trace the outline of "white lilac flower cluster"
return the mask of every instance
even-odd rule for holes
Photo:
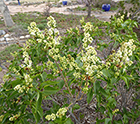
[[[83,63],[83,67],[85,70],[87,75],[92,76],[93,76],[93,75],[95,71],[101,69],[98,67],[100,66],[96,64],[100,62],[97,56],[96,57],[97,53],[94,48],[95,47],[89,46],[86,48],[85,49],[86,52],[83,54],[82,55],[81,60]],[[103,74],[102,73],[101,71],[97,71],[97,77],[98,77]]]
[[[117,24],[117,26],[119,26],[123,23],[124,19],[124,15],[122,15],[121,18],[117,18],[116,22]]]
[[[33,22],[30,24],[30,28],[28,25],[28,30],[30,35],[35,36],[36,36],[37,32],[40,32],[39,27],[38,29],[35,22]]]
[[[26,67],[30,69],[31,69],[32,65],[32,61],[31,61],[29,56],[27,52],[25,51],[23,52],[24,64],[20,66],[22,66],[23,67],[21,68]]]
[[[20,117],[20,113],[19,113],[15,115],[14,115],[8,119],[11,121],[14,121],[18,119]]]
[[[68,54],[66,59],[65,64],[67,63],[67,66],[70,71],[74,70],[73,76],[76,78],[80,78],[81,77],[80,70],[81,70],[78,65],[78,64],[73,57],[69,54]]]
[[[18,70],[15,68],[13,68],[13,72],[18,75],[20,75],[19,70]]]
[[[22,86],[20,85],[16,85],[14,88],[14,90],[20,92],[18,93],[23,93],[23,92],[25,88],[25,86],[20,87]]]
[[[117,111],[118,113],[119,109],[115,109],[112,113],[114,115]]]
[[[26,84],[27,85],[28,85],[34,80],[29,76],[31,75],[25,74],[24,76]]]
[[[62,118],[62,116],[64,116],[67,111],[67,109],[65,108],[60,108],[55,115],[53,112],[51,115],[47,115],[45,118],[49,121],[52,120],[52,121],[56,119],[56,116],[58,118]]]
[[[83,46],[83,48],[85,48],[90,44],[91,44],[93,40],[92,36],[91,38],[89,32],[85,32],[84,34],[83,43],[84,41]]]
[[[83,45],[84,50],[88,45],[92,43],[93,39],[90,35],[89,32],[90,31],[94,30],[93,29],[93,24],[92,26],[90,22],[88,22],[84,25],[82,25],[84,33],[83,44]]]
[[[69,67],[70,70],[75,69],[75,73],[74,72],[75,77],[78,77],[76,78],[80,77],[80,73],[76,71],[76,70],[80,69],[79,68],[77,64],[72,56],[68,57],[68,58],[64,56],[60,56],[59,52],[59,48],[58,50],[57,45],[59,45],[59,40],[60,42],[61,37],[57,37],[59,33],[58,32],[56,29],[56,22],[55,22],[53,17],[50,17],[48,18],[49,22],[47,23],[49,28],[51,28],[47,31],[49,35],[48,37],[47,37],[45,49],[48,48],[49,48],[49,56],[50,56],[57,61],[59,61],[61,66],[60,68],[61,70],[66,69]],[[55,74],[59,73],[58,69],[54,68],[54,64],[53,66],[54,63],[50,61],[48,61],[47,64],[48,69],[52,69],[54,73]],[[77,30],[78,31],[79,31],[78,27]]]
[[[30,83],[34,80],[31,78],[30,77],[28,74],[25,74],[24,76],[26,84],[22,86],[20,85],[16,85],[14,88],[14,90],[20,92],[18,93],[23,93],[25,89],[26,93],[30,90],[28,89],[34,86]]]
[[[56,116],[53,112],[51,115],[47,115],[45,118],[49,121],[52,120],[52,121],[56,119]]]
[[[55,19],[51,16],[50,15],[47,19],[49,20],[47,24],[49,28],[56,28],[56,23]]]
[[[115,64],[114,69],[116,71],[115,75],[116,73],[116,77],[120,75],[119,74],[120,68],[123,68],[123,71],[125,71],[127,67],[132,65],[134,63],[130,60],[130,56],[132,56],[133,50],[134,52],[136,46],[132,43],[134,43],[134,41],[135,40],[131,39],[127,42],[123,42],[121,43],[121,47],[119,49],[115,54],[115,51],[112,55],[111,54],[109,58],[110,58],[108,62],[107,61],[106,66],[108,69],[110,65],[111,67],[111,62],[114,66]]]
[[[92,26],[91,22],[87,22],[86,24],[81,27],[85,28],[83,30],[84,32],[88,32],[93,30],[93,24]]]
[[[89,23],[87,23],[81,27],[85,28],[83,29],[84,31],[83,46],[83,47],[85,51],[84,53],[82,50],[81,55],[82,55],[81,60],[83,63],[83,67],[85,71],[88,76],[94,76],[92,75],[96,72],[95,71],[97,72],[96,76],[99,77],[100,77],[101,74],[102,76],[102,72],[98,70],[102,69],[101,68],[100,63],[99,65],[100,61],[97,56],[97,52],[96,52],[94,47],[93,47],[88,44],[92,43],[93,40],[89,33],[89,31],[92,31],[93,29],[93,25],[90,24],[92,23],[87,22]],[[82,19],[81,22],[83,22]]]
[[[59,32],[56,28],[56,22],[52,16],[51,16],[47,18],[49,20],[47,24],[49,28],[47,31],[47,29],[45,30],[46,32],[44,33],[48,35],[46,40],[44,40],[45,45],[46,44],[44,48],[44,49],[48,49],[52,48],[54,49],[50,51],[53,56],[53,52],[56,51],[60,52],[57,50],[59,49],[53,50],[57,47],[56,46],[60,44],[59,42],[61,38],[59,35],[58,37],[59,33]]]
[[[89,88],[88,89],[89,83],[87,83],[89,82],[85,83],[85,85],[82,89],[82,91],[86,94],[88,92]]]
[[[30,27],[28,27],[29,34],[32,36],[36,37],[36,41],[39,43],[43,42],[43,41],[45,37],[43,33],[41,32],[39,28],[37,28],[37,26],[35,22],[32,22],[30,25]]]

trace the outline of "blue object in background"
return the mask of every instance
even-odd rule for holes
[[[63,6],[64,5],[67,5],[67,1],[62,1]]]
[[[18,5],[21,5],[19,0],[18,1]]]
[[[104,4],[103,3],[102,8],[104,11],[109,11],[111,7],[110,4]]]

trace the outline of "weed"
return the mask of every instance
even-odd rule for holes
[[[17,44],[13,44],[7,47],[2,51],[0,51],[0,56],[1,54],[0,59],[0,60],[4,61],[11,60],[13,58],[11,54],[9,53],[13,53],[13,52],[18,50],[18,45]]]

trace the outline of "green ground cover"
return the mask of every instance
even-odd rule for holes
[[[18,50],[18,45],[17,44],[13,44],[9,46],[4,49],[5,50],[0,51],[0,61],[3,61],[12,60],[13,56],[12,58],[11,52],[12,54],[13,52]]]
[[[36,22],[38,26],[39,29],[40,27],[40,30],[44,30],[46,28],[47,24],[47,17],[42,14],[43,13],[37,12],[31,12],[29,13],[18,13],[13,16],[12,17],[14,22],[18,25],[22,25],[23,28],[27,29],[27,28],[31,22]],[[79,22],[82,17],[85,17],[85,19],[86,23],[87,21],[94,22],[102,22],[100,21],[99,20],[94,18],[94,16],[89,17],[91,18],[86,18],[86,17],[87,16],[71,15],[67,15],[55,13],[51,13],[50,15],[52,16],[56,19],[57,23],[57,28],[61,28],[66,29],[72,27],[74,27],[80,24]]]

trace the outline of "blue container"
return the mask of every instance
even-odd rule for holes
[[[64,5],[67,5],[67,1],[62,1],[63,6]]]
[[[18,0],[18,5],[22,5],[20,3],[20,0]]]
[[[103,3],[102,8],[104,11],[109,11],[111,7],[110,4],[104,4]]]

